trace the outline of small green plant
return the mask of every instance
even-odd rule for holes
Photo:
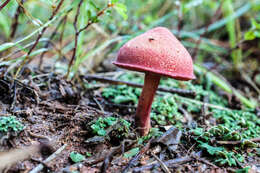
[[[82,154],[78,153],[73,151],[73,152],[70,153],[70,159],[75,163],[77,163],[83,161],[85,158]]]
[[[161,125],[165,125],[168,124],[167,122],[171,123],[169,124],[174,124],[179,127],[183,126],[182,125],[181,121],[183,118],[182,114],[178,112],[178,106],[176,102],[176,101],[172,95],[166,95],[162,97],[156,97],[156,98],[152,106],[153,111],[151,114],[151,118]]]
[[[100,117],[95,123],[91,125],[91,129],[92,129],[94,134],[96,134],[100,136],[105,136],[107,134],[106,129],[107,128],[114,125],[119,122],[121,125],[127,129],[129,129],[131,124],[125,120],[120,118],[110,117],[106,117],[104,118]],[[120,128],[116,130],[123,131],[123,130],[124,129]]]
[[[125,159],[126,158],[130,158],[134,156],[140,151],[139,147],[135,147],[137,148],[134,148],[125,153],[124,154]]]
[[[220,165],[226,165],[226,164],[230,166],[237,166],[236,159],[241,162],[245,161],[244,160],[244,158],[241,154],[237,154],[231,151],[227,151],[224,147],[216,147],[209,145],[206,143],[202,143],[200,146],[200,148],[205,149],[210,155],[215,156],[216,160],[214,161]]]
[[[24,129],[24,128],[23,124],[18,121],[15,116],[10,116],[8,117],[0,117],[0,132],[6,132],[11,131],[18,132]]]
[[[213,115],[219,123],[218,125],[211,128],[207,130],[200,128],[192,129],[191,131],[194,136],[199,148],[206,150],[211,156],[214,156],[214,159],[217,164],[222,165],[237,166],[236,159],[240,162],[244,162],[244,158],[242,155],[243,149],[249,147],[258,147],[254,142],[250,141],[251,138],[259,137],[260,131],[260,120],[254,113],[243,111],[226,111],[214,109],[212,111]],[[212,138],[215,141],[241,141],[241,143],[235,147],[233,147],[232,151],[225,147],[220,145],[216,145],[216,143],[212,142]]]

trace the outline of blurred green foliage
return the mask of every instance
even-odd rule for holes
[[[164,0],[145,0],[141,1],[121,0],[112,1],[114,10],[110,9],[105,12],[107,14],[98,19],[97,15],[98,11],[105,7],[107,0],[102,0],[96,1],[88,0],[83,2],[82,7],[79,14],[78,27],[84,26],[89,20],[100,23],[99,27],[109,36],[113,36],[119,34],[126,34],[132,36],[124,38],[124,40],[118,44],[120,45],[128,39],[137,34],[155,26],[162,25],[172,29],[173,33],[182,39],[184,45],[192,48],[196,47],[195,42],[201,37],[202,41],[199,47],[200,53],[199,57],[206,57],[211,54],[225,55],[230,53],[220,45],[214,43],[210,40],[217,40],[222,39],[228,36],[231,48],[232,48],[240,41],[242,33],[249,31],[246,35],[246,38],[254,38],[251,36],[258,33],[254,28],[257,25],[253,25],[250,29],[250,19],[259,22],[260,17],[259,10],[260,6],[258,0],[240,1],[225,0],[219,1],[191,0],[178,1]],[[39,23],[46,23],[57,5],[61,1],[38,1],[33,0],[24,2],[23,7],[26,12],[19,16],[19,24],[16,34],[17,40],[21,39],[39,28]],[[67,21],[64,32],[64,40],[70,39],[74,34],[73,24],[79,0],[73,1],[65,0],[63,5],[55,20],[49,27],[53,29],[58,22],[66,15]],[[0,42],[4,43],[9,40],[10,34],[14,18],[18,5],[16,1],[10,1],[8,5],[0,11],[0,28],[3,32],[0,33],[1,38]],[[78,44],[77,58],[74,68],[74,73],[78,70],[79,66],[90,56],[84,56],[92,49],[98,48],[98,43],[91,48],[87,48],[88,42],[100,36],[100,32],[92,29],[80,33]],[[235,64],[239,64],[242,60],[241,50],[233,50],[241,53],[232,56]],[[73,41],[62,48],[64,54],[73,49]],[[34,39],[33,37],[22,42],[14,46],[20,47],[24,47],[26,43],[30,42]],[[216,11],[221,6],[221,13],[223,13],[222,17],[217,17]],[[207,39],[207,35],[201,35],[207,30],[211,37]],[[53,41],[58,41],[60,36],[58,33],[53,39]],[[239,29],[235,23],[241,23],[242,27]],[[96,40],[100,43],[105,42],[100,39]],[[210,21],[216,16],[217,21]],[[28,52],[28,47],[23,50]],[[44,37],[50,37],[46,33]],[[58,29],[59,34],[62,29]],[[113,37],[107,39],[110,41]],[[53,58],[57,58],[54,54]],[[119,12],[119,15],[114,14]]]

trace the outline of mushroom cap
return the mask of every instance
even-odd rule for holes
[[[167,28],[161,27],[156,27],[136,37],[129,41],[120,48],[116,61],[112,63],[124,69],[136,71],[145,72],[150,72],[180,80],[190,80],[195,78],[193,71],[193,64],[192,59],[190,55],[183,45],[177,39]]]

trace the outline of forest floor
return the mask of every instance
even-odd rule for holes
[[[5,169],[6,172],[54,172],[171,172],[260,172],[260,109],[245,109],[237,98],[222,91],[205,78],[199,75],[195,81],[182,83],[171,79],[164,79],[160,82],[162,87],[171,88],[180,88],[190,91],[196,91],[187,94],[181,93],[158,92],[154,101],[151,115],[152,121],[152,129],[148,136],[144,137],[138,136],[134,122],[135,109],[141,89],[123,85],[115,85],[99,82],[88,76],[80,76],[71,81],[66,80],[61,76],[47,70],[41,72],[37,69],[25,69],[19,81],[4,75],[7,67],[1,67],[0,90],[1,116],[15,116],[9,128],[5,131],[1,129],[0,138],[2,150],[7,150],[40,144],[41,152],[33,154],[31,158],[17,163]],[[94,74],[100,78],[116,79],[138,83],[142,83],[143,79],[140,74],[119,71]],[[236,85],[236,88],[243,88],[246,84]],[[34,169],[42,164],[42,169],[36,170]],[[54,158],[48,161],[50,154]],[[9,123],[1,124],[1,128]],[[256,91],[253,96],[257,95]]]

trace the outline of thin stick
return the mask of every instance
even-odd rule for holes
[[[158,161],[165,173],[171,173],[167,166],[166,166],[160,158],[153,153],[151,153],[154,158]]]
[[[221,10],[222,5],[222,1],[219,6],[215,12],[213,16],[213,17],[210,22],[206,25],[204,33],[202,33],[196,43],[196,46],[192,54],[192,56],[195,60],[198,52],[198,50],[202,40],[202,37],[205,36],[205,35],[208,31],[210,25],[213,23],[219,18]]]
[[[51,161],[52,160],[66,148],[67,144],[65,144],[61,147],[55,152],[42,162],[44,163],[45,164]],[[30,173],[37,173],[41,171],[44,167],[43,164],[39,164],[39,165],[29,172]]]
[[[78,28],[77,26],[78,18],[80,12],[80,8],[83,2],[83,0],[81,0],[79,3],[77,10],[77,12],[75,16],[73,24],[75,32],[74,46],[73,51],[71,58],[69,62],[68,70],[67,71],[66,78],[68,78],[71,70],[72,65],[75,60],[77,52],[78,38],[81,32],[82,32],[89,28],[89,26],[90,26],[95,23],[95,21],[89,20],[86,25],[79,29]],[[103,15],[107,9],[113,6],[114,5],[109,2],[107,5],[107,6],[97,13],[97,18]]]
[[[20,14],[22,11],[23,10],[21,6],[19,5],[17,8],[15,15],[14,20],[11,27],[12,29],[10,36],[10,39],[13,39],[15,35],[17,28],[17,27],[19,23],[19,18]],[[24,1],[24,0],[22,0],[21,3],[22,5]]]
[[[52,33],[49,39],[50,40],[52,40],[55,36],[57,33],[59,28],[64,21],[67,17],[67,15],[62,18],[64,19],[61,19]],[[38,68],[41,69],[41,66],[43,62],[43,59],[44,55],[48,52],[43,52],[40,57],[39,64],[38,63]],[[44,47],[45,48],[47,49],[49,45],[51,42],[47,42]],[[60,52],[60,51],[61,50],[57,51]]]
[[[6,0],[1,6],[0,4],[0,12],[10,1],[11,0]]]
[[[234,145],[241,144],[245,141],[247,140],[240,140],[238,141],[215,141],[219,144],[226,145]],[[249,140],[247,141],[254,142],[260,142],[260,137],[258,138],[247,139]]]
[[[148,151],[152,142],[154,139],[155,138],[151,138],[145,146],[140,150],[138,154],[137,154],[130,160],[128,164],[121,172],[124,173],[128,172],[129,169],[138,161],[140,157]]]
[[[180,96],[175,95],[175,97],[181,99],[179,100],[183,102],[185,100],[191,102],[191,103],[195,103],[195,104],[203,106],[204,105],[208,107],[209,107],[221,110],[230,111],[231,111],[231,109],[220,106],[219,106],[212,104],[206,103],[196,100],[188,98],[187,98]]]
[[[84,79],[89,80],[95,80],[100,82],[112,84],[117,85],[126,85],[134,87],[141,88],[144,86],[141,84],[130,82],[123,81],[109,78],[105,77],[103,77],[95,75],[86,75],[85,74]],[[196,95],[195,91],[181,89],[175,88],[170,88],[158,87],[158,91],[173,93],[175,93],[184,96],[194,96]]]
[[[27,60],[30,61],[29,57],[32,52],[39,42],[39,41],[43,35],[46,30],[47,30],[48,26],[44,27],[37,37],[35,42],[28,52],[25,58],[22,62],[20,66],[17,71],[16,70],[15,76],[14,78],[16,79],[22,69],[25,64],[26,64]],[[52,20],[55,16],[61,7],[64,1],[65,0],[61,0],[58,5],[49,19],[50,20]]]
[[[164,164],[169,167],[176,167],[180,165],[181,164],[194,160],[192,157],[186,156],[187,157],[183,157],[170,160],[166,161]],[[161,165],[157,162],[158,163],[153,163],[149,165],[146,165],[141,167],[137,167],[133,169],[133,172],[144,172],[144,170],[155,168],[160,166]]]

